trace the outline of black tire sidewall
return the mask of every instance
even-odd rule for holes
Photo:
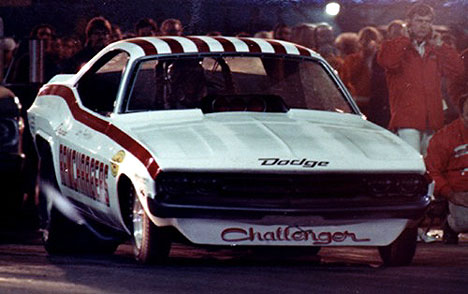
[[[399,235],[397,239],[387,246],[383,246],[378,248],[381,257],[385,265],[390,266],[405,266],[410,264],[415,254],[417,245],[417,227],[412,228],[407,228]]]

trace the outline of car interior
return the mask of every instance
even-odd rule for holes
[[[273,58],[232,56],[219,57],[192,57],[173,59],[158,59],[141,61],[137,68],[123,104],[122,113],[155,110],[188,109],[199,108],[205,113],[231,111],[286,112],[291,108],[297,108],[345,112],[352,112],[351,108],[337,86],[318,63],[308,61],[306,67],[302,61]]]

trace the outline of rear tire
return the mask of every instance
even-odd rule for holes
[[[68,254],[72,255],[77,254],[102,254],[109,255],[114,253],[120,243],[116,240],[104,240],[100,239],[87,228],[83,225],[80,225],[70,220],[61,213],[56,208],[52,208],[47,228],[43,230],[43,240],[44,246],[47,252],[52,255],[64,255]]]
[[[130,196],[133,201],[133,209],[131,214],[132,226],[132,239],[135,259],[141,263],[146,264],[160,264],[166,262],[170,253],[171,243],[170,228],[156,226],[152,222],[144,210],[132,185],[130,185],[129,190]]]
[[[53,206],[48,216],[46,227],[42,231],[42,238],[45,248],[48,253],[53,255],[58,254],[76,254],[85,253],[84,240],[87,236],[81,236],[83,233],[79,225],[71,221],[54,207]]]
[[[56,208],[46,194],[45,187],[47,185],[56,190],[57,196],[53,197],[61,197],[54,171],[50,149],[41,155],[39,178],[40,187],[39,196],[39,210],[42,232],[42,241],[47,252],[52,255],[57,254],[111,254],[115,251],[119,244],[116,240],[103,240],[99,238],[83,225],[81,225],[71,220]]]
[[[415,254],[417,243],[417,228],[406,228],[400,235],[397,239],[390,244],[386,246],[378,247],[379,253],[383,261],[384,265],[391,266],[405,266],[410,264]]]

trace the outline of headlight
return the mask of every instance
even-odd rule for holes
[[[403,175],[386,175],[369,177],[364,180],[368,193],[375,197],[398,196],[411,197],[425,195],[427,194],[428,185],[429,183],[425,177],[422,175],[401,174]]]
[[[372,179],[367,181],[367,185],[369,190],[373,196],[380,197],[386,196],[389,192],[390,193],[394,186],[394,182],[392,179],[388,178],[375,178],[377,179]]]
[[[12,118],[0,118],[0,148],[3,150],[17,145],[19,141],[19,128],[18,121]]]
[[[400,179],[399,183],[399,187],[403,195],[410,195],[416,193],[418,193],[418,191],[422,191],[425,188],[427,192],[427,186],[428,184],[425,178],[416,176],[409,176],[401,179]]]
[[[173,196],[179,196],[191,194],[204,195],[212,195],[213,193],[217,193],[220,188],[219,180],[214,177],[210,176],[197,175],[177,174],[167,174],[161,173],[156,179],[156,188],[157,194],[162,195],[166,198]]]
[[[170,194],[181,194],[185,193],[189,188],[190,190],[190,180],[186,177],[180,176],[182,177],[167,177],[163,179],[159,182],[158,188],[158,192],[162,192]]]

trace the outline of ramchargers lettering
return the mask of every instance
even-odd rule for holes
[[[299,229],[295,227],[284,227],[286,228],[278,227],[275,231],[259,232],[251,227],[247,229],[239,228],[226,228],[221,233],[222,240],[227,242],[260,241],[262,242],[267,241],[272,242],[285,241],[293,243],[294,242],[305,242],[310,241],[312,245],[327,245],[333,242],[339,243],[349,239],[354,242],[370,242],[369,238],[361,239],[358,238],[355,233],[347,231],[341,232],[323,232],[317,233],[310,229],[306,230]]]
[[[321,161],[309,160],[305,158],[301,159],[292,159],[268,158],[260,158],[257,160],[261,161],[261,165],[264,166],[271,166],[276,165],[281,166],[285,166],[289,165],[294,166],[301,166],[305,168],[313,168],[317,166],[324,167],[325,167],[330,163],[327,161]]]
[[[77,151],[62,145],[60,145],[60,169],[61,183],[66,186],[91,198],[109,205],[109,196],[107,180],[109,170],[109,166],[97,160]]]

